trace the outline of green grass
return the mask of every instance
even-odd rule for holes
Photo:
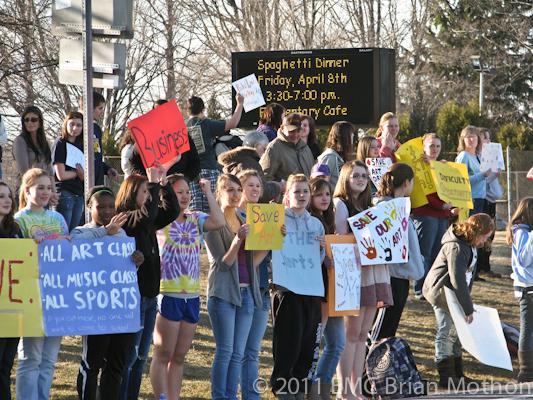
[[[519,326],[519,311],[517,301],[513,298],[512,283],[508,277],[510,273],[510,248],[504,244],[502,232],[498,232],[494,244],[493,255],[491,259],[494,271],[501,273],[504,277],[500,279],[491,279],[486,282],[476,282],[472,293],[475,303],[497,308],[503,321]],[[433,365],[435,320],[433,312],[428,303],[414,300],[410,296],[402,318],[399,335],[409,341],[419,369],[426,379],[436,379],[436,372]],[[210,399],[210,369],[214,353],[214,342],[207,313],[205,296],[202,296],[201,318],[192,348],[187,357],[182,394],[182,399]],[[80,344],[80,337],[64,337],[62,344],[50,398],[60,400],[77,399],[75,383],[79,364]],[[481,364],[465,352],[465,369],[471,377],[481,380],[491,380],[503,382],[514,381],[516,373],[486,366]],[[266,333],[260,360],[260,376],[268,380],[272,365],[272,360],[270,350],[272,333],[270,325]],[[145,375],[142,384],[140,399],[151,399],[151,388],[148,375]],[[202,259],[203,293],[205,292],[207,261],[204,254]],[[269,393],[262,398],[273,399],[273,395]],[[517,365],[515,359],[513,363],[516,372]]]

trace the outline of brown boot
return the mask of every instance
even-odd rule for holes
[[[331,400],[331,391],[332,387],[331,383],[320,383],[319,389],[320,399],[321,400]]]
[[[319,390],[320,392],[319,386],[317,382],[315,382],[310,385],[308,390],[306,394],[306,400],[320,400]]]
[[[518,351],[519,367],[519,371],[517,379],[519,383],[528,382],[533,382],[533,351]]]
[[[437,362],[437,368],[439,375],[439,379],[438,386],[443,389],[452,390],[460,388],[461,383],[455,375],[455,365],[453,357],[450,357]]]
[[[463,367],[463,363],[462,356],[460,357],[456,357],[454,358],[454,362],[455,376],[458,378],[463,379],[465,387],[468,383],[479,382],[475,380],[468,377],[464,375]]]

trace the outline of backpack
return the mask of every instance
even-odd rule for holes
[[[225,152],[243,145],[243,140],[239,136],[230,134],[226,134],[215,139],[214,147],[216,155],[216,157]]]
[[[518,353],[518,349],[519,337],[520,333],[518,329],[514,326],[503,322],[501,322],[502,328],[506,342],[509,353],[512,358],[516,358]]]
[[[370,382],[372,395],[378,399],[393,399],[422,396],[426,394],[426,385],[423,381],[418,371],[408,343],[403,339],[396,337],[391,337],[380,340],[372,344],[369,350],[366,361],[366,370],[369,383]]]

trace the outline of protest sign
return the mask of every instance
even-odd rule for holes
[[[392,160],[388,157],[382,157],[380,158],[366,158],[366,164],[370,173],[370,177],[376,188],[380,189],[380,182],[381,178],[389,168],[392,164]]]
[[[145,168],[151,167],[157,162],[164,164],[174,159],[180,154],[187,152],[190,148],[188,139],[187,128],[180,110],[174,98],[168,102],[154,109],[143,115],[128,122],[128,127],[138,147]]]
[[[266,104],[259,84],[255,74],[251,74],[231,83],[236,92],[240,94],[244,97],[244,101],[243,106],[245,112],[255,109],[261,106]]]
[[[482,146],[480,165],[480,170],[483,171],[491,170],[493,172],[497,172],[500,170],[505,170],[504,158],[503,157],[502,147],[500,143],[487,143]]]
[[[323,282],[321,265],[320,248],[319,242],[316,240],[317,232],[287,232],[284,241],[282,250],[272,250],[272,265],[273,283],[282,286],[295,293],[303,295],[316,296],[324,296],[325,290]]]
[[[351,217],[348,220],[349,225],[353,232],[357,241],[361,261],[361,265],[367,265],[401,263],[407,262],[409,245],[408,240],[408,220],[410,212],[410,198],[403,197],[382,202],[377,205]]]
[[[279,204],[250,204],[247,205],[246,218],[246,223],[250,225],[250,230],[245,243],[245,250],[278,250],[282,248],[283,244],[283,236],[281,232],[281,228],[284,223],[285,214],[283,205]]]
[[[359,315],[361,291],[361,266],[358,258],[356,254],[356,243],[354,235],[325,235],[327,256],[333,261],[333,268],[328,268],[328,316],[341,316],[348,315],[355,316]]]
[[[33,239],[0,239],[0,247],[2,251],[0,257],[0,337],[15,337],[26,336],[30,337],[43,336],[42,312],[40,299],[38,262],[37,261],[37,245]]]
[[[135,250],[135,242],[133,238],[106,237],[101,239],[79,240],[54,240],[44,241],[39,244],[40,283],[45,336],[84,335],[135,332],[140,329],[140,294],[138,289],[136,268],[131,259],[131,255]]]
[[[465,164],[452,162],[448,162],[430,161],[431,172],[435,182],[439,198],[444,201],[451,204],[456,207],[469,209],[473,209],[473,203],[471,195],[471,187],[467,168]]]
[[[85,163],[84,155],[82,151],[72,144],[67,142],[66,147],[66,158],[65,165],[66,165],[72,168],[76,168],[77,163],[83,167],[84,167]]]
[[[428,203],[426,196],[432,193],[436,192],[436,188],[431,172],[429,164],[424,161],[423,156],[424,155],[422,138],[418,137],[410,140],[400,146],[400,147],[395,153],[397,160],[402,163],[408,164],[413,169],[415,177],[413,190],[410,196],[411,200],[411,207],[416,208],[422,206]]]
[[[497,309],[476,305],[474,305],[475,311],[472,323],[468,325],[465,320],[465,314],[454,292],[445,286],[445,294],[448,307],[460,341],[463,348],[483,364],[512,371],[513,369],[510,355],[507,346]]]

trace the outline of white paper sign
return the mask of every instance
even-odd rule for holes
[[[473,323],[467,324],[464,318],[465,314],[453,291],[445,287],[445,293],[449,310],[459,337],[462,347],[483,364],[513,371],[512,364],[497,309],[477,305],[474,305],[475,311],[473,315]]]
[[[381,178],[388,170],[392,163],[391,158],[387,157],[381,157],[379,158],[366,158],[366,164],[369,170],[371,180],[378,189],[380,188],[380,184]]]
[[[284,287],[297,294],[315,296],[324,296],[325,290],[322,275],[320,251],[320,246],[318,241],[316,240],[317,232],[287,232],[282,250],[272,250],[272,265],[273,283]]]
[[[80,164],[82,167],[85,165],[85,161],[83,152],[75,146],[67,142],[66,147],[66,160],[65,164],[70,167],[75,168],[76,168],[76,164]]]
[[[410,212],[410,200],[407,196],[380,203],[376,206],[368,209],[348,219],[348,223],[356,238],[362,265],[369,265],[399,263],[405,263],[408,259],[408,220]]]
[[[255,75],[256,74],[251,74],[236,81],[232,83],[232,87],[233,86],[237,93],[241,94],[244,98],[243,108],[245,112],[255,109],[261,106],[266,104],[259,84]]]
[[[356,248],[354,244],[349,244],[331,243],[331,249],[333,257],[335,280],[335,311],[341,311],[356,310],[360,309],[361,285],[361,267],[356,261]]]
[[[493,172],[498,172],[498,170],[505,170],[502,147],[500,143],[486,143],[488,144],[483,144],[481,153],[480,168],[481,171],[486,171],[490,169]]]
[[[55,8],[56,10],[60,10],[64,9],[69,8],[73,5],[72,4],[71,0],[55,0]]]

